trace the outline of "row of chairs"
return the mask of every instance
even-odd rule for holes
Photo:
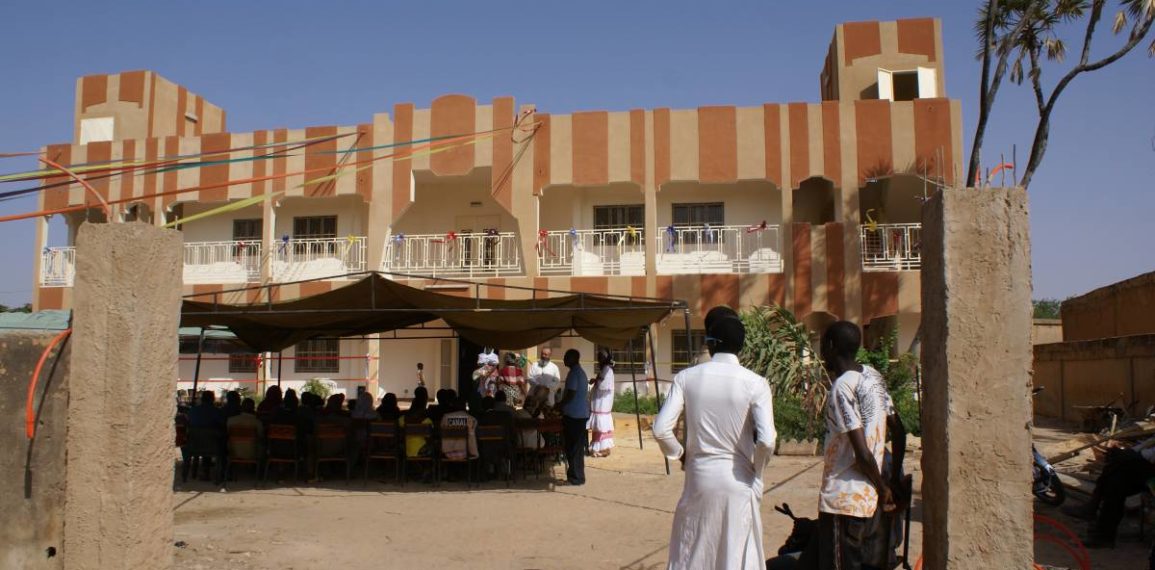
[[[372,464],[392,462],[394,481],[403,485],[410,465],[428,465],[435,481],[440,481],[442,468],[447,464],[460,463],[465,465],[467,484],[473,485],[475,476],[480,480],[480,460],[497,465],[509,485],[519,467],[525,472],[531,464],[538,478],[547,461],[555,461],[562,455],[560,419],[520,419],[513,421],[509,414],[487,413],[479,420],[475,435],[481,457],[448,458],[442,451],[445,442],[455,442],[467,448],[468,428],[463,426],[447,426],[439,430],[428,424],[400,426],[393,421],[373,421],[352,427],[353,438],[343,425],[317,423],[311,442],[310,456],[318,469],[324,464],[339,463],[345,467],[345,478],[350,480],[352,468],[359,457],[363,463],[363,479],[367,482]],[[252,464],[260,481],[266,481],[272,467],[280,465],[292,466],[294,480],[299,480],[299,470],[306,455],[302,453],[301,442],[296,426],[287,424],[268,424],[263,442],[259,441],[256,428],[235,426],[228,430],[225,449],[221,450],[217,431],[191,429],[183,434],[178,431],[184,453],[182,479],[186,479],[189,468],[198,458],[221,457],[224,462],[223,481],[231,480],[237,466]],[[431,453],[406,458],[404,442],[406,437],[422,438],[431,444]],[[538,441],[521,441],[526,432],[536,432]]]

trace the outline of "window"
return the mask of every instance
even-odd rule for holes
[[[937,76],[935,68],[919,67],[912,70],[893,71],[880,68],[877,73],[878,82],[877,86],[879,99],[895,101],[909,101],[919,98],[932,98],[937,97]]]
[[[256,241],[258,242],[262,240],[262,233],[263,221],[260,219],[235,219],[233,223],[232,237],[234,241]]]
[[[634,340],[631,353],[630,344],[620,349],[609,349],[615,363],[614,370],[616,375],[624,374],[629,375],[633,373],[644,374],[646,359],[646,350],[647,342],[645,329],[642,329]],[[619,376],[616,381],[621,382],[623,377]],[[604,347],[598,346],[598,350]]]
[[[114,140],[114,131],[115,119],[112,117],[102,117],[98,118],[88,118],[82,119],[80,124],[79,143],[82,145],[95,142],[102,142]]]
[[[701,226],[707,224],[714,226],[724,226],[724,203],[695,203],[673,204],[673,226]]]
[[[338,339],[312,339],[297,344],[295,351],[295,371],[301,373],[337,373],[340,369],[340,348]]]
[[[672,360],[670,369],[675,373],[696,364],[704,342],[705,330],[690,330],[689,340],[685,330],[677,330],[671,331]]]
[[[617,205],[613,206],[594,206],[594,229],[607,229],[624,228],[628,226],[632,226],[639,229],[644,227],[644,205]]]
[[[295,217],[293,220],[293,238],[297,240],[304,239],[316,239],[335,238],[337,229],[337,216],[313,216],[311,217]]]
[[[258,355],[253,353],[231,353],[228,360],[229,364],[228,369],[230,373],[256,373],[258,369]]]

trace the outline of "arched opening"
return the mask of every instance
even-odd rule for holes
[[[835,221],[835,208],[837,192],[832,181],[819,177],[812,177],[801,182],[799,187],[792,190],[793,218],[794,223],[807,223],[813,225],[820,225]]]
[[[898,174],[870,180],[860,192],[861,237],[863,268],[868,271],[917,270],[921,265],[921,224],[922,206],[933,187],[931,183],[918,176],[906,174]]]
[[[650,234],[656,237],[657,269],[658,274],[720,273],[776,273],[782,271],[782,191],[766,179],[729,183],[671,182],[662,186],[657,197],[657,229]]]

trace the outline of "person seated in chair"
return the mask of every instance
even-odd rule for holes
[[[477,420],[466,411],[464,406],[451,399],[446,402],[448,408],[453,410],[442,417],[440,424],[442,439],[441,451],[444,457],[451,460],[465,460],[467,453],[469,458],[478,458],[476,435]],[[467,434],[466,440],[456,439],[445,439],[444,433],[447,428],[462,428],[466,428]]]
[[[264,425],[256,415],[256,406],[254,400],[246,397],[239,405],[239,413],[228,419],[227,426],[230,432],[238,428],[248,428],[255,431],[256,439],[250,442],[230,442],[230,455],[234,457],[249,458],[257,458],[261,456],[262,444],[264,437]]]
[[[499,390],[494,394],[494,403],[492,411],[512,414],[514,412],[514,408],[508,403],[508,395],[505,391]]]
[[[1111,442],[1107,450],[1104,468],[1097,480],[1090,501],[1080,506],[1066,506],[1061,509],[1064,513],[1093,523],[1084,544],[1087,548],[1113,548],[1118,527],[1125,513],[1125,502],[1128,497],[1147,491],[1150,479],[1155,478],[1155,436],[1129,448]]]

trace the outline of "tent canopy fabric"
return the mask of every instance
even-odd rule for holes
[[[359,336],[397,330],[442,319],[462,337],[479,345],[503,349],[520,349],[541,343],[572,330],[594,343],[617,348],[624,347],[640,328],[665,318],[672,311],[684,308],[683,303],[633,299],[589,294],[579,294],[518,300],[481,299],[440,293],[414,288],[373,273],[342,288],[304,298],[276,303],[232,305],[185,299],[182,310],[181,327],[225,327],[257,351],[278,351],[310,338]]]

